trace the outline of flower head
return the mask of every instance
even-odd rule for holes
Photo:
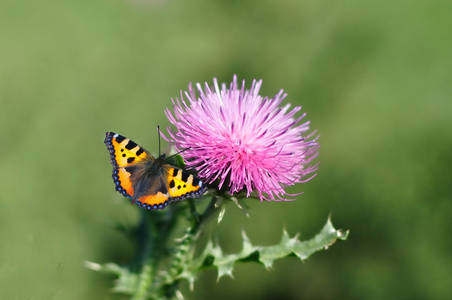
[[[309,165],[312,159],[317,156],[318,145],[315,140],[310,140],[313,134],[305,134],[309,129],[309,121],[300,124],[306,113],[296,118],[296,114],[302,107],[295,107],[290,110],[290,104],[278,107],[286,96],[282,90],[271,99],[258,95],[263,80],[253,81],[250,90],[246,90],[244,80],[240,89],[237,84],[237,78],[235,75],[229,88],[223,83],[220,88],[216,79],[212,90],[206,82],[204,90],[200,84],[195,85],[200,96],[196,96],[191,84],[184,96],[181,90],[181,99],[173,99],[174,114],[167,108],[165,113],[172,124],[176,127],[177,131],[168,130],[170,136],[169,141],[174,143],[177,150],[188,149],[181,153],[189,167],[197,170],[200,177],[210,184],[218,179],[219,189],[228,184],[230,195],[246,189],[248,197],[254,190],[262,200],[290,200],[283,198],[286,193],[283,187],[310,180],[314,175],[305,179],[305,177],[317,170],[317,165]]]

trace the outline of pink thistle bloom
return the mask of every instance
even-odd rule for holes
[[[205,89],[198,83],[196,87],[200,96],[197,97],[191,83],[184,95],[181,90],[181,99],[172,99],[174,106],[174,114],[167,108],[165,112],[170,122],[176,127],[177,131],[167,130],[170,136],[167,140],[174,143],[177,151],[185,150],[181,153],[189,167],[198,170],[198,176],[210,184],[218,179],[218,188],[221,189],[225,184],[229,186],[229,193],[232,195],[246,189],[248,197],[255,190],[261,200],[294,200],[284,199],[284,195],[294,196],[285,192],[284,187],[308,181],[316,175],[307,176],[317,170],[317,165],[308,165],[317,155],[319,146],[315,139],[311,139],[314,133],[307,134],[310,122],[300,123],[306,114],[295,118],[295,114],[302,109],[298,106],[290,110],[291,104],[279,107],[286,95],[282,90],[271,99],[258,95],[263,80],[254,80],[249,91],[245,89],[245,81],[238,87],[235,75],[229,89],[223,83],[220,89],[216,78],[212,89],[205,82]]]

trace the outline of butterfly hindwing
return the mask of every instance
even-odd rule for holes
[[[195,176],[182,169],[177,168],[165,163],[165,154],[156,159],[146,150],[134,142],[121,135],[107,131],[105,142],[110,153],[110,157],[113,168],[113,179],[116,186],[116,190],[142,207],[152,210],[165,208],[172,201],[178,201],[189,197],[193,198],[200,197],[208,188]]]
[[[182,200],[189,197],[192,198],[196,198],[202,195],[206,191],[207,187],[198,178],[186,171],[178,168],[167,165],[167,178],[170,196],[176,201]]]
[[[138,198],[136,202],[142,207],[150,209],[161,209],[167,206],[170,202],[183,200],[190,197],[195,198],[199,197],[208,189],[198,178],[184,170],[174,167],[168,164],[162,164],[161,176],[154,178],[153,182],[148,184],[149,188],[146,193]]]
[[[139,188],[137,191],[138,193],[136,200],[137,204],[144,208],[151,209],[162,209],[166,207],[172,200],[169,193],[168,188],[168,184],[164,176],[157,176],[153,178],[147,178],[153,181],[148,183],[144,182],[142,186],[143,190],[141,193]]]

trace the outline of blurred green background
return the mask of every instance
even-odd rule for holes
[[[105,131],[115,131],[127,136],[156,154],[158,150],[156,125],[169,126],[163,111],[189,82],[210,82],[214,76],[221,82],[230,82],[234,73],[250,85],[253,78],[264,79],[261,95],[273,96],[282,88],[289,94],[286,101],[301,106],[321,135],[320,168],[314,181],[290,189],[306,192],[294,202],[276,203],[249,201],[252,216],[248,218],[231,206],[217,231],[220,242],[227,251],[237,251],[240,231],[244,228],[255,244],[271,244],[278,241],[285,226],[291,235],[300,232],[302,238],[309,238],[319,231],[330,213],[336,227],[351,230],[349,239],[315,255],[303,263],[294,258],[278,261],[270,273],[258,264],[237,265],[235,279],[225,278],[216,284],[216,271],[203,272],[192,293],[185,284],[182,291],[188,299],[452,299],[452,179],[452,76],[451,1],[224,1],[112,0],[108,1],[2,0],[0,4],[0,127],[1,148],[0,173],[0,299],[127,299],[110,293],[113,278],[85,269],[83,261],[127,263],[133,253],[131,244],[113,228],[117,223],[134,225],[138,218],[138,209],[114,191],[108,152],[103,143]]]

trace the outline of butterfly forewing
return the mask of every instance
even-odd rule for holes
[[[110,153],[110,157],[113,168],[113,172],[112,176],[116,186],[116,190],[128,198],[133,199],[134,191],[133,178],[136,173],[142,171],[146,162],[154,159],[154,157],[143,148],[138,145],[134,142],[121,135],[110,132],[106,133],[105,143]]]
[[[144,160],[155,159],[152,155],[142,147],[137,144],[131,140],[124,137],[124,136],[110,132],[106,134],[105,144],[110,152],[112,164],[121,167],[126,167],[134,164]]]

